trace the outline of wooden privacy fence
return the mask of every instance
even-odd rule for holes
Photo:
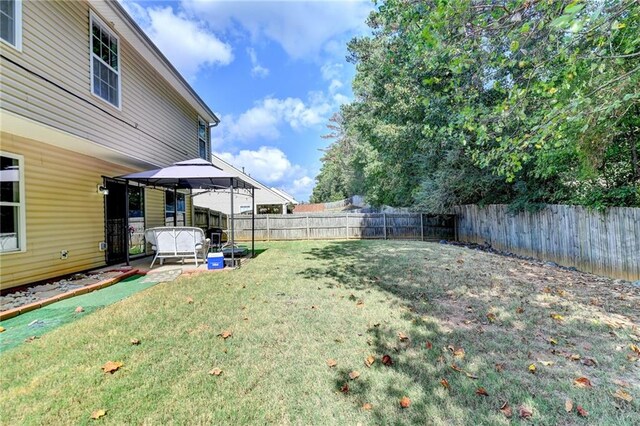
[[[206,231],[207,229],[212,228],[220,228],[225,229],[227,226],[227,215],[221,212],[212,210],[204,207],[194,206],[194,226],[199,227]]]
[[[535,213],[524,212],[510,214],[506,205],[490,205],[483,208],[473,205],[456,207],[458,240],[481,243],[487,242],[498,249],[551,261],[566,266],[573,266],[582,271],[631,280],[640,280],[640,208],[609,208],[603,213],[592,211],[580,206],[558,205],[549,205]]]
[[[455,221],[453,215],[430,215],[418,213],[402,214],[384,214],[322,213],[324,214],[284,215],[256,215],[255,220],[255,239],[259,241],[280,240],[333,239],[405,239],[431,241],[438,241],[444,239],[450,240],[455,239]],[[251,241],[251,217],[237,216],[234,219],[235,239],[239,241]]]

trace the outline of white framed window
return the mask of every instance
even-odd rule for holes
[[[15,252],[26,251],[25,199],[24,180],[24,156],[4,152],[0,152],[0,253]]]
[[[22,42],[22,0],[0,0],[0,40],[12,46],[16,49],[20,51]]]
[[[96,96],[119,109],[121,108],[121,76],[119,38],[98,17],[91,13],[90,18],[90,49],[91,71],[91,88],[92,94]]]
[[[211,161],[211,158],[209,156],[209,148],[208,127],[206,122],[199,118],[198,121],[198,142],[199,156],[207,161]]]

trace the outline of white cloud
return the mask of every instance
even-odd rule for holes
[[[284,153],[280,149],[272,147],[263,146],[256,150],[241,150],[235,155],[229,152],[215,153],[219,157],[238,168],[244,167],[246,172],[260,181],[269,185],[281,183],[284,178],[290,176],[299,168],[293,166]]]
[[[199,70],[206,67],[220,65],[228,65],[234,60],[231,46],[221,40],[202,23],[188,17],[183,12],[175,13],[172,7],[144,7],[137,3],[129,1],[122,1],[123,5],[145,32],[168,59],[181,73],[187,80],[194,80]]]
[[[341,63],[333,63],[329,62],[322,65],[321,70],[322,77],[326,80],[330,80],[335,79],[341,77],[344,70],[344,65]]]
[[[228,152],[218,152],[213,154],[240,169],[244,168],[245,172],[249,174],[256,179],[270,186],[278,187],[292,195],[298,200],[308,200],[315,182],[313,178],[309,177],[307,171],[301,166],[292,164],[284,152],[274,147],[262,146],[256,150],[242,150],[235,154]]]
[[[320,92],[314,92],[309,94],[309,100],[306,104],[302,99],[289,97],[284,99],[268,97],[256,102],[254,106],[238,116],[228,115],[222,117],[221,124],[212,131],[212,140],[214,147],[233,142],[249,142],[260,138],[270,140],[276,140],[280,135],[281,126],[287,126],[295,130],[314,127],[325,123],[331,112],[335,109],[335,105]]]
[[[371,2],[364,0],[324,1],[231,1],[209,0],[182,0],[183,7],[192,14],[208,21],[213,28],[226,30],[230,32],[238,31],[238,28],[247,33],[255,40],[267,38],[280,44],[290,57],[295,59],[306,58],[316,58],[323,52],[335,53],[335,38],[343,38],[346,42],[352,35],[366,31],[366,18],[373,7]]]
[[[315,183],[314,179],[310,177],[305,175],[306,176],[294,180],[292,185],[287,187],[287,192],[290,192],[294,194],[301,194],[299,193],[309,194],[313,188]]]
[[[255,49],[251,48],[247,48],[247,53],[249,56],[251,61],[252,67],[251,73],[253,77],[258,77],[263,78],[269,75],[270,70],[264,67],[259,63]]]

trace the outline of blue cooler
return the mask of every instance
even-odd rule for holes
[[[209,270],[216,269],[223,269],[224,267],[224,257],[223,253],[209,253],[207,257],[207,266]]]

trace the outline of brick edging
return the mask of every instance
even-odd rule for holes
[[[146,271],[141,271],[138,269],[133,269],[117,276],[103,280],[97,283],[80,288],[46,299],[8,310],[0,312],[0,321],[2,321],[53,303],[79,295],[88,293],[97,290],[108,287],[134,275],[146,274]]]

